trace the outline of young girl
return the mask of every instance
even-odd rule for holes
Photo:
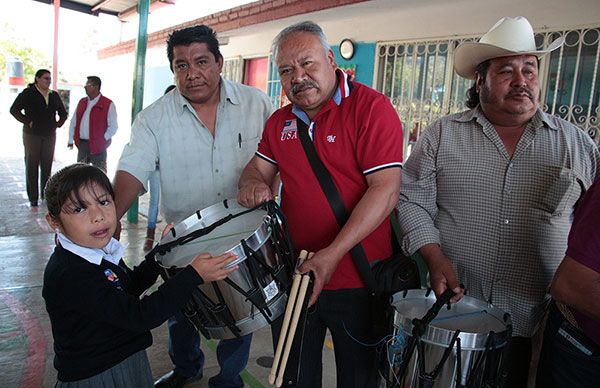
[[[48,181],[45,191],[48,210],[47,221],[57,232],[57,246],[46,267],[42,292],[50,318],[54,340],[54,365],[58,372],[57,387],[153,387],[153,381],[145,349],[152,344],[151,329],[160,325],[185,305],[191,293],[203,282],[223,279],[238,267],[224,268],[236,257],[232,254],[224,254],[213,258],[208,254],[199,254],[190,265],[159,287],[157,291],[140,299],[140,295],[155,282],[159,273],[159,266],[153,261],[146,260],[132,270],[126,266],[122,259],[124,252],[122,245],[112,237],[117,225],[113,189],[106,175],[98,168],[90,165],[74,164],[59,171]]]

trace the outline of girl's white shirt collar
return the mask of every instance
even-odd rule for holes
[[[125,246],[113,237],[104,248],[91,248],[79,246],[68,239],[64,234],[57,232],[59,244],[65,249],[81,257],[92,264],[99,265],[103,259],[104,259],[118,266],[120,260],[124,255]]]

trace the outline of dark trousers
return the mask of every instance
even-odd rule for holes
[[[507,388],[527,388],[530,366],[532,355],[532,339],[527,337],[512,337],[507,356],[507,378],[505,386]]]
[[[544,333],[543,342],[535,385],[539,388],[596,388],[600,386],[600,346],[586,337],[583,333],[569,323],[552,302]]]
[[[56,139],[56,135],[46,136],[41,136],[30,134],[24,132],[23,135],[24,152],[25,156],[26,184],[27,195],[30,202],[38,202],[40,190],[42,193],[42,199],[45,186],[51,174],[52,165]]]
[[[77,162],[91,164],[101,169],[106,172],[107,170],[107,152],[105,149],[103,152],[96,154],[91,154],[89,150],[89,140],[80,139],[78,149]]]
[[[363,289],[347,289],[331,291],[323,290],[317,302],[306,315],[306,326],[298,330],[286,369],[285,379],[283,386],[288,387],[293,386],[311,388],[318,388],[322,386],[322,355],[325,336],[328,328],[332,336],[336,365],[336,372],[337,388],[368,388],[377,386],[377,370],[376,349],[373,345],[374,339],[371,330],[371,316],[373,312],[368,293]],[[273,328],[273,338],[278,338],[280,330],[281,318]]]

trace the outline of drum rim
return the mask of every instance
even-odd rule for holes
[[[198,210],[173,226],[175,230],[181,229],[181,225],[185,226],[185,233],[177,234],[174,238],[171,232],[160,239],[159,246],[169,243],[183,236],[187,236],[194,231],[201,228],[195,228],[201,220],[207,218],[211,214],[226,209],[232,214],[236,214],[249,210],[238,203],[236,199],[226,199],[203,209]],[[267,225],[267,218],[269,215],[267,211],[261,210],[264,211],[260,225],[249,235],[243,240],[255,240],[253,244],[249,244],[250,249],[257,251],[271,238],[272,232]],[[172,248],[169,252],[156,254],[156,262],[162,267],[166,269],[177,268],[183,268],[191,263],[187,263],[182,267],[169,263],[164,263],[164,259],[171,259],[176,262],[175,252],[186,244]],[[238,265],[247,259],[247,257],[241,243],[239,243],[221,252],[210,254],[222,254],[232,252],[239,257],[227,265],[227,267]],[[210,223],[218,221],[217,218]],[[193,221],[193,225],[187,225]],[[197,217],[200,212],[200,218]]]
[[[404,300],[422,298],[433,299],[435,302],[435,295],[433,291],[429,289],[413,289],[395,293],[390,299],[390,303],[394,310],[394,324],[395,328],[405,330],[407,335],[412,335],[412,330],[414,326],[412,322],[413,318],[423,318],[421,317],[409,317],[398,311],[397,304]],[[510,315],[502,310],[484,301],[468,296],[464,296],[464,301],[480,305],[485,308],[488,313],[505,325],[505,330],[494,332],[498,337],[500,344],[495,347],[501,347],[505,345],[511,332],[512,322]],[[421,340],[432,345],[447,346],[450,344],[455,331],[430,324],[422,335]],[[459,337],[461,340],[461,348],[465,350],[484,350],[490,331],[482,332],[465,332],[461,331]]]

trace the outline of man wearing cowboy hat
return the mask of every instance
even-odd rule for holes
[[[540,108],[539,59],[562,45],[564,38],[559,38],[543,50],[536,50],[533,30],[526,18],[502,18],[477,42],[464,43],[455,50],[454,65],[457,74],[476,81],[468,93],[470,110],[441,118],[425,130],[404,166],[400,200],[397,206],[405,251],[410,254],[419,252],[429,267],[431,285],[438,296],[448,287],[457,292],[453,302],[462,298],[461,282],[470,296],[487,301],[512,315],[513,337],[509,349],[506,387],[526,387],[531,355],[531,339],[543,316],[548,287],[564,253],[575,204],[600,173],[600,154],[596,146],[583,130],[559,118],[545,114]]]

